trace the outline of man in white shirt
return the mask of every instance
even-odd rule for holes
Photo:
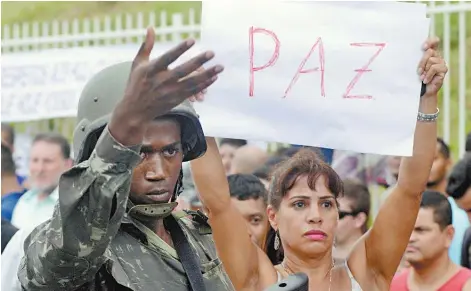
[[[1,276],[0,278],[1,286],[0,290],[17,291],[22,291],[22,290],[17,274],[21,260],[24,255],[24,243],[29,234],[34,230],[34,228],[47,220],[52,216],[52,212],[49,218],[38,219],[33,221],[27,226],[18,230],[7,245],[2,254],[1,259]],[[56,188],[51,195],[58,196],[58,189]]]
[[[29,165],[31,186],[30,190],[23,194],[16,204],[11,221],[13,225],[20,229],[32,225],[37,225],[37,221],[44,221],[51,217],[55,205],[58,199],[58,195],[53,195],[53,190],[57,187],[60,176],[71,167],[73,162],[70,158],[70,144],[62,135],[54,133],[44,133],[36,136],[33,141],[31,148]]]

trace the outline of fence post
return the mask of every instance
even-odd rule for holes
[[[39,39],[37,40],[39,41],[41,37],[46,38],[49,36],[49,23],[45,21],[42,24],[41,35]],[[45,42],[40,44],[40,50],[46,49],[48,48],[48,44]]]
[[[30,37],[29,30],[29,23],[23,23],[22,26],[22,38],[28,38]],[[29,49],[29,45],[25,43],[22,47],[23,52],[24,51],[28,51]]]
[[[17,40],[21,38],[20,35],[20,29],[19,24],[14,24],[13,27],[13,37],[16,41]],[[21,51],[21,47],[17,45],[13,47],[13,51]]]
[[[172,37],[172,41],[176,41],[174,42],[180,41],[182,40],[182,36],[181,31],[184,26],[183,23],[183,15],[180,13],[176,13],[172,15],[172,26],[173,30]]]
[[[466,69],[466,13],[464,10],[459,12],[459,73],[459,104],[458,108],[459,112],[459,139],[459,157],[462,158],[465,152],[466,134]],[[465,3],[462,0],[458,3],[463,4]]]
[[[70,35],[69,30],[69,21],[67,20],[63,20],[61,24],[61,35],[64,36],[68,37]],[[66,37],[62,43],[62,47],[65,48],[69,47],[69,43],[67,39]]]
[[[445,78],[443,88],[442,87],[443,93],[443,138],[448,145],[450,142],[450,122],[451,124],[450,115],[450,100],[451,96],[450,75],[451,73],[450,70]],[[450,35],[450,14],[445,11],[443,21],[443,45],[444,59],[447,64],[451,64],[450,61],[450,44],[451,40]],[[444,6],[449,6],[449,2],[445,2]]]

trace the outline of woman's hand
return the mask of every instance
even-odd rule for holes
[[[424,97],[431,96],[436,96],[441,87],[442,87],[445,76],[448,70],[447,66],[444,60],[440,55],[438,48],[440,40],[436,37],[432,37],[427,40],[424,44],[423,48],[425,52],[422,59],[419,63],[418,68],[418,74],[420,75],[420,79],[426,86],[426,92]]]

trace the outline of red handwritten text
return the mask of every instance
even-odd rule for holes
[[[277,37],[275,33],[269,30],[261,28],[255,28],[252,26],[249,30],[249,45],[250,67],[250,79],[249,81],[250,85],[249,92],[249,96],[253,96],[254,86],[254,72],[262,70],[275,64],[279,56],[280,42]],[[275,44],[275,49],[273,54],[269,61],[265,65],[258,67],[254,67],[254,48],[253,35],[256,33],[261,33],[270,36],[274,40]]]
[[[321,96],[325,97],[324,80],[324,67],[325,63],[324,50],[322,39],[319,37],[305,58],[301,63],[294,77],[286,90],[284,95],[283,98],[285,98],[291,89],[298,79],[301,73],[302,74],[303,74],[315,72],[320,71],[318,67],[311,69],[306,69],[305,71],[304,67],[306,63],[309,59],[311,55],[319,44],[319,57],[321,77],[320,81],[321,83]]]
[[[359,47],[372,46],[379,47],[379,48],[376,52],[369,60],[366,65],[365,65],[360,69],[355,70],[357,73],[353,79],[351,81],[347,87],[346,91],[343,96],[345,98],[366,99],[370,99],[373,97],[370,95],[350,95],[350,93],[357,83],[361,77],[365,72],[369,72],[372,71],[368,68],[374,60],[381,52],[384,48],[386,44],[384,43],[352,43],[349,45]]]
[[[254,28],[253,26],[249,28],[249,59],[250,63],[249,88],[249,96],[254,97],[254,73],[275,65],[279,57],[281,44],[277,36],[273,31],[263,28]],[[282,97],[285,98],[290,92],[298,80],[301,74],[306,74],[316,72],[320,72],[320,84],[321,96],[325,97],[325,59],[324,45],[321,37],[319,37],[313,45],[305,58],[301,62],[293,78],[287,88]],[[370,95],[350,94],[364,73],[373,71],[369,68],[385,47],[387,43],[351,43],[350,46],[357,47],[377,47],[378,49],[362,68],[354,70],[357,73],[348,85],[342,98],[353,99],[370,99],[374,98]],[[265,64],[258,67],[254,67],[254,34],[256,33],[264,34],[271,37],[275,43],[274,51],[269,61]],[[311,56],[316,49],[318,50],[320,67],[318,67],[307,69],[304,68]]]

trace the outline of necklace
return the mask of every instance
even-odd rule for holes
[[[328,291],[331,291],[332,275],[332,271],[334,267],[334,260],[332,260],[332,264],[330,269],[329,270],[328,275],[329,273],[329,286]],[[291,268],[288,267],[285,263],[285,261],[283,261],[282,260],[281,265],[287,274],[290,275],[294,274],[294,273]]]

